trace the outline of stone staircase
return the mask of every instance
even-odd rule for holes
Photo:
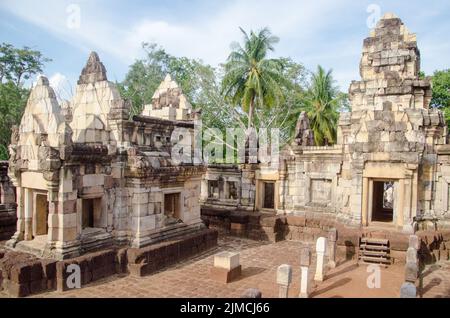
[[[365,237],[361,237],[359,241],[359,248],[358,261],[362,263],[371,264],[379,264],[387,266],[392,264],[392,260],[390,256],[390,247],[389,240],[380,238]]]

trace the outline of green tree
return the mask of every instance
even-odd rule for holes
[[[450,69],[445,69],[447,70],[435,71],[432,77],[432,99],[429,106],[441,109],[444,113],[445,118],[448,126],[450,127]]]
[[[43,57],[42,53],[36,50],[32,50],[28,47],[16,48],[10,44],[2,43],[0,46],[0,141],[0,160],[6,160],[8,157],[8,146],[10,142],[11,130],[12,126],[20,123],[29,93],[29,89],[23,87],[24,81],[28,80],[33,76],[43,71],[44,63],[50,61],[50,59]]]
[[[152,96],[166,75],[170,74],[174,80],[178,83],[194,108],[200,108],[199,102],[205,103],[208,102],[205,94],[205,90],[215,89],[215,84],[217,75],[215,69],[199,60],[191,59],[184,57],[176,57],[169,54],[155,43],[143,43],[143,48],[146,53],[145,58],[138,60],[130,66],[124,81],[118,84],[119,90],[124,98],[130,99],[132,103],[132,110],[131,115],[135,115],[141,112],[144,105],[151,103]]]
[[[12,126],[20,123],[29,93],[29,90],[16,85],[12,81],[5,83],[0,83],[0,113],[2,114],[0,117],[0,160],[8,160],[8,146],[10,142],[11,132]]]
[[[14,48],[11,44],[3,43],[0,46],[0,83],[11,81],[17,86],[22,85],[24,80],[28,80],[34,75],[42,72],[44,64],[51,61],[50,59],[44,57],[40,51],[34,50],[26,46],[22,48]]]
[[[316,145],[328,145],[336,142],[337,122],[339,114],[338,110],[345,96],[339,93],[338,88],[335,86],[331,69],[327,72],[319,65],[316,72],[312,76],[310,87],[306,99],[309,120],[314,133],[314,138]]]
[[[290,84],[283,75],[283,71],[284,67],[283,60],[268,58],[268,53],[274,50],[274,45],[280,40],[275,36],[273,36],[269,30],[265,28],[256,33],[252,31],[248,34],[241,28],[244,38],[243,46],[238,43],[233,43],[231,52],[224,67],[225,74],[222,81],[222,92],[225,98],[233,105],[240,105],[243,111],[248,113],[247,128],[254,126],[254,117],[255,109],[270,108],[281,103],[284,97],[283,90],[283,86],[286,87]]]
[[[278,128],[280,131],[280,147],[289,142],[290,142],[293,137],[296,125],[296,123],[300,113],[306,109],[305,96],[306,98],[307,76],[307,71],[303,65],[294,61],[291,58],[281,58],[284,66],[283,73],[285,80],[289,82],[289,86],[283,86],[282,88],[284,97],[281,103],[269,108],[257,109],[255,111],[255,126],[269,128]]]

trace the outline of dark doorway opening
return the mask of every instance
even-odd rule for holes
[[[372,213],[372,221],[385,222],[393,222],[394,192],[394,181],[373,181],[373,190]]]
[[[263,208],[268,209],[274,209],[274,183],[264,182],[264,199]]]

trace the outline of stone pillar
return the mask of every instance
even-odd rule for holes
[[[317,238],[316,247],[316,253],[317,257],[316,266],[316,271],[314,279],[316,281],[323,281],[324,279],[324,258],[326,250],[326,238],[322,237]]]
[[[300,259],[301,273],[300,292],[299,297],[302,298],[308,298],[309,296],[309,275],[310,257],[311,259],[310,251],[309,247],[304,247],[301,251]]]
[[[32,240],[32,213],[33,215],[32,206],[33,202],[32,195],[32,190],[25,188],[24,191],[24,240]]]
[[[224,179],[223,184],[224,184],[223,187],[223,193],[224,191],[223,197],[226,199],[230,198],[229,197],[229,185],[227,181],[227,180]]]
[[[219,195],[219,199],[222,200],[225,198],[225,188],[224,190],[225,185],[225,181],[223,177],[219,177],[218,181]]]
[[[202,179],[201,184],[201,193],[200,197],[201,201],[206,201],[208,198],[208,180],[204,179]]]
[[[329,253],[329,259],[328,266],[331,268],[335,268],[336,266],[336,261],[337,241],[337,230],[334,228],[333,228],[329,231],[328,235]]]
[[[362,200],[361,214],[362,218],[362,222],[363,226],[367,226],[369,221],[369,210],[368,212],[369,206],[369,201],[371,197],[371,193],[369,187],[369,179],[366,177],[363,178]]]
[[[399,188],[397,192],[398,193],[397,214],[395,222],[397,227],[399,227],[403,228],[403,224],[404,206],[405,188],[405,184],[404,179],[400,179],[399,182]],[[395,200],[394,203],[395,205]]]
[[[279,298],[288,298],[288,294],[290,283],[291,285],[292,277],[292,269],[290,265],[285,264],[278,266],[277,275],[277,283],[279,286]]]
[[[25,224],[24,207],[24,194],[23,196],[24,189],[21,187],[16,186],[16,195],[17,209],[16,207],[17,222],[16,231],[11,239],[7,241],[6,246],[14,248],[17,243],[18,242],[24,239]]]

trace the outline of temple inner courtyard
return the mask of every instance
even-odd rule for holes
[[[144,297],[195,298],[240,298],[248,288],[258,288],[264,298],[273,298],[278,297],[278,286],[276,282],[277,267],[282,264],[292,264],[292,284],[289,290],[288,298],[297,298],[300,290],[300,275],[299,254],[303,243],[298,241],[283,241],[275,243],[254,241],[242,238],[227,236],[220,236],[217,247],[202,254],[191,258],[184,262],[176,264],[154,274],[143,277],[136,277],[125,274],[114,275],[87,285],[80,289],[74,289],[63,292],[56,291],[37,294],[31,297],[103,298],[140,298]],[[337,266],[333,269],[326,270],[325,279],[322,283],[314,282],[311,288],[310,298],[398,298],[400,294],[399,287],[404,279],[404,263],[393,264],[388,267],[380,267],[381,273],[381,281],[380,288],[368,288],[367,281],[371,273],[367,270],[370,265],[366,264],[358,264],[356,260],[347,258],[345,248],[339,246],[337,256]],[[432,298],[450,297],[450,261],[445,261],[428,266],[423,270],[422,293],[419,297]],[[242,268],[242,274],[240,278],[228,284],[223,284],[209,278],[209,273],[213,265],[214,255],[222,251],[234,250],[240,253]],[[3,290],[0,297],[9,297]],[[310,267],[316,266],[314,256]],[[310,271],[311,281],[313,281],[314,271]]]
[[[202,125],[203,110],[191,103],[176,80],[167,73],[143,108],[136,113],[131,101],[120,94],[120,85],[108,79],[106,68],[97,52],[91,52],[79,76],[74,97],[69,101],[59,101],[48,77],[40,76],[31,90],[19,125],[12,126],[8,160],[0,163],[0,297],[59,297],[281,298],[450,298],[450,141],[445,113],[430,104],[433,96],[431,77],[421,76],[421,57],[416,37],[395,14],[385,13],[363,41],[358,80],[353,80],[348,90],[349,110],[335,113],[335,140],[316,141],[322,134],[315,128],[316,118],[303,109],[293,119],[291,137],[280,147],[277,136],[270,136],[270,142],[260,136],[265,128],[253,129],[251,110],[245,135],[232,137],[232,146],[221,144]],[[220,157],[225,148],[231,163]]]

